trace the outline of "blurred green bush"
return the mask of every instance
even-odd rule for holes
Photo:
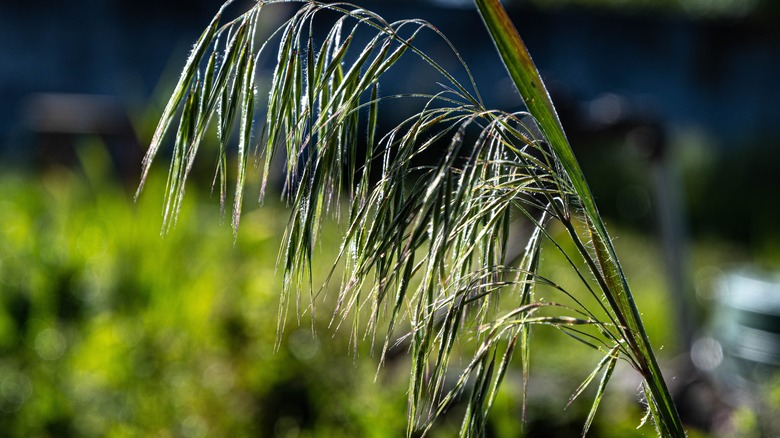
[[[320,302],[315,318],[306,310],[298,322],[293,305],[283,333],[277,335],[280,282],[273,272],[287,215],[283,206],[272,203],[246,213],[236,240],[207,190],[191,188],[175,231],[160,237],[164,174],[154,174],[138,203],[132,200],[133,187],[122,187],[102,145],[86,142],[78,147],[81,169],[54,167],[38,175],[5,170],[0,177],[0,436],[21,437],[166,436],[319,436],[395,437],[404,435],[408,363],[401,353],[377,373],[378,358],[370,353],[370,342],[357,342],[355,352],[348,328],[330,328],[332,304]],[[540,328],[534,335],[526,423],[522,430],[522,373],[510,369],[507,385],[494,406],[491,432],[498,436],[578,436],[590,404],[586,394],[564,410],[569,397],[598,361],[598,355],[552,329]],[[617,242],[631,279],[639,284],[638,296],[653,340],[667,359],[675,354],[676,340],[660,260],[657,244],[648,238],[622,231]],[[635,421],[641,408],[632,371],[618,372],[589,436],[645,436],[650,426],[637,430]],[[324,228],[314,285],[326,276],[340,240],[336,223]],[[543,271],[564,287],[577,287],[578,281],[553,250],[546,253]],[[434,436],[452,436],[457,433],[457,412],[434,429]]]
[[[0,432],[1,436],[305,436],[316,428],[317,436],[398,436],[404,428],[405,380],[384,375],[375,384],[376,360],[364,352],[353,362],[346,335],[332,337],[323,321],[316,320],[319,337],[313,337],[308,316],[298,325],[289,322],[276,352],[278,291],[272,275],[286,215],[274,205],[251,213],[235,244],[229,227],[221,225],[218,209],[209,200],[204,207],[193,190],[176,231],[160,238],[162,181],[156,175],[149,190],[137,204],[123,187],[113,182],[105,151],[98,145],[84,145],[79,150],[85,172],[63,168],[51,169],[40,177],[3,172],[0,182]]]

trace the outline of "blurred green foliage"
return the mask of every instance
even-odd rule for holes
[[[404,435],[408,365],[403,353],[395,356],[377,373],[378,358],[370,353],[370,341],[358,342],[354,352],[348,328],[329,328],[332,305],[322,299],[314,318],[306,310],[299,320],[292,315],[276,343],[280,282],[274,268],[287,215],[284,206],[270,202],[245,214],[237,240],[220,214],[216,197],[194,187],[188,193],[177,227],[166,236],[160,237],[163,175],[154,173],[138,203],[132,201],[133,188],[119,184],[103,146],[87,142],[78,147],[81,169],[56,167],[36,175],[8,171],[0,172],[0,431],[2,436],[20,437],[165,436],[331,436],[392,437]],[[523,429],[522,372],[511,369],[492,414],[491,432],[498,436],[578,436],[595,388],[566,408],[569,397],[597,363],[600,355],[551,328],[541,327],[534,332],[528,402]],[[619,232],[616,243],[631,280],[637,284],[637,297],[654,344],[662,348],[659,356],[669,359],[675,355],[677,340],[670,309],[674,304],[666,292],[657,242],[630,232]],[[636,391],[639,381],[633,371],[621,364],[589,436],[652,436],[650,425],[635,429],[642,410]],[[315,285],[324,278],[338,249],[339,227],[335,222],[324,227],[316,261]],[[555,251],[547,251],[542,271],[565,288],[577,289],[578,280]],[[451,436],[457,432],[459,413],[444,417],[433,436]]]
[[[195,190],[175,232],[160,237],[161,180],[155,179],[146,195],[135,205],[124,187],[113,182],[102,148],[87,145],[80,150],[87,174],[63,168],[50,170],[39,178],[5,172],[0,180],[0,431],[2,436],[305,436],[316,428],[317,436],[396,436],[404,429],[405,381],[382,376],[375,384],[376,360],[366,354],[353,361],[345,336],[332,337],[318,320],[319,337],[313,337],[309,323],[288,323],[279,350],[274,352],[277,329],[278,285],[271,279],[285,216],[277,206],[251,212],[235,244],[229,227],[220,224],[219,210],[209,201],[200,204]]]

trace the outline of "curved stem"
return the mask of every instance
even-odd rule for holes
[[[509,73],[522,97],[529,111],[537,120],[546,137],[568,175],[585,211],[598,265],[599,275],[606,281],[602,286],[612,309],[620,321],[626,325],[620,328],[623,335],[636,356],[637,365],[652,396],[656,409],[652,409],[659,432],[672,437],[685,437],[685,431],[652,349],[622,268],[587,183],[572,150],[546,88],[517,30],[499,0],[474,0]]]

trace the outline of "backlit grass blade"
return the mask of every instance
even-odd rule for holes
[[[172,121],[177,109],[186,98],[187,90],[194,77],[202,58],[212,41],[220,21],[222,10],[231,2],[227,2],[215,16],[199,38],[186,62],[185,66],[158,123],[143,162],[141,182],[136,193],[136,199],[142,190],[152,162],[156,156],[165,135]]]
[[[685,437],[685,432],[649,342],[624,274],[592,195],[570,146],[551,100],[536,67],[518,33],[499,0],[474,0],[508,71],[519,91],[529,111],[536,119],[561,163],[577,193],[579,201],[584,209],[599,269],[594,274],[600,274],[606,282],[605,294],[620,325],[625,340],[628,344],[640,372],[647,383],[654,402],[658,404],[656,421],[661,424],[674,436]]]
[[[462,435],[483,435],[490,411],[515,355],[519,353],[526,401],[530,359],[530,333],[535,325],[551,326],[606,355],[589,381],[605,371],[585,427],[589,426],[618,357],[640,370],[653,397],[650,405],[661,430],[677,430],[665,387],[608,236],[539,75],[497,0],[476,0],[481,13],[531,113],[509,114],[484,108],[470,71],[448,40],[425,20],[403,20],[390,23],[373,13],[347,4],[306,1],[266,40],[256,42],[260,10],[282,0],[260,0],[245,13],[218,28],[218,15],[199,39],[164,113],[144,165],[146,173],[176,112],[180,111],[164,204],[166,229],[170,227],[181,207],[188,176],[211,123],[216,123],[216,175],[223,210],[227,188],[229,154],[235,153],[235,185],[231,223],[237,233],[247,178],[249,152],[256,143],[262,170],[260,198],[264,196],[274,157],[282,157],[283,194],[292,209],[277,263],[283,280],[279,311],[279,337],[290,307],[295,307],[297,316],[313,310],[320,289],[314,288],[313,260],[321,222],[329,212],[341,223],[345,211],[344,235],[337,259],[343,272],[331,325],[351,321],[351,347],[356,351],[360,331],[381,345],[379,362],[383,364],[390,348],[405,348],[411,356],[407,434],[427,433],[436,417],[462,398],[466,405]],[[432,96],[413,92],[382,97],[379,84],[403,56],[414,55],[441,77],[443,91]],[[561,253],[593,304],[538,273],[543,242]],[[463,85],[435,59],[414,45],[422,33],[429,33],[451,47],[470,83]],[[278,45],[265,108],[255,108],[256,65],[264,48],[272,43]],[[380,132],[379,108],[390,99],[415,99],[420,109],[385,132]],[[583,269],[546,228],[552,220],[562,224],[586,263]],[[509,253],[512,224],[518,218],[533,229],[522,253]],[[446,380],[458,363],[452,360],[459,344],[473,349],[452,388]],[[574,202],[582,203],[590,236],[582,236],[571,220]],[[264,112],[264,127],[258,136],[254,131],[256,110]],[[420,165],[420,158],[432,151],[439,154],[438,162]],[[315,20],[331,20],[331,27],[319,36]],[[537,297],[537,288],[557,299],[563,303]],[[237,146],[228,145],[237,130]],[[339,271],[334,263],[328,279]],[[369,311],[366,323],[359,313]],[[309,290],[309,304],[301,298]]]

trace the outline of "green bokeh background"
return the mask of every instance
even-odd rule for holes
[[[87,138],[77,146],[78,166],[54,166],[36,173],[5,170],[0,175],[0,432],[1,437],[100,437],[149,436],[172,437],[238,436],[284,437],[403,436],[405,427],[408,362],[403,354],[394,356],[377,372],[379,358],[370,351],[370,340],[360,339],[353,348],[349,328],[330,325],[334,287],[325,288],[313,318],[304,297],[300,319],[293,304],[282,330],[278,330],[280,279],[274,270],[288,211],[270,198],[263,207],[249,206],[236,239],[209,190],[193,186],[189,191],[176,228],[166,236],[160,236],[164,172],[156,169],[139,201],[133,202],[133,184],[120,182],[103,145]],[[493,412],[490,431],[495,436],[579,436],[594,388],[566,408],[570,396],[598,362],[599,355],[552,329],[540,328],[534,332],[528,402],[523,423],[522,374],[518,366],[510,371]],[[657,241],[633,230],[618,228],[616,242],[661,361],[669,365],[680,354]],[[637,393],[639,379],[627,366],[619,366],[590,436],[653,436],[651,425],[636,429],[644,412]],[[325,224],[315,258],[315,286],[324,279],[338,250],[340,226],[334,220]],[[702,266],[719,265],[738,254],[725,244],[698,243],[693,256]],[[578,288],[573,272],[554,251],[547,251],[542,271],[565,287]],[[453,436],[457,431],[460,409],[456,406],[433,431],[433,436]],[[755,415],[749,410],[739,411],[735,423],[745,434],[757,428]]]

